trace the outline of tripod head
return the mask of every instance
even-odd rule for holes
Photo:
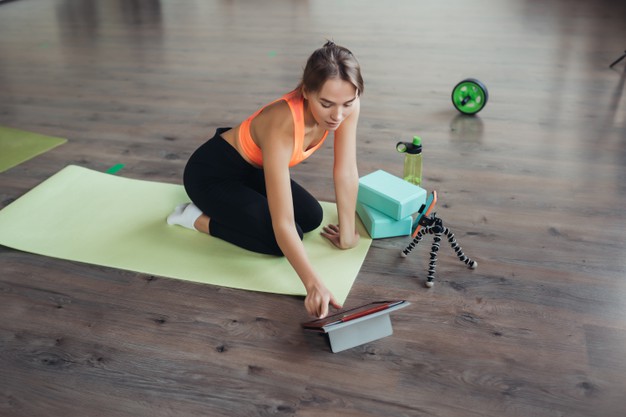
[[[433,233],[443,233],[444,231],[443,220],[437,217],[436,212],[429,216],[421,216],[418,222],[419,225],[423,227],[430,227]]]

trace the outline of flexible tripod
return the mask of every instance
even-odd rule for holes
[[[458,258],[472,269],[476,268],[479,263],[469,258],[463,253],[462,249],[457,243],[454,234],[448,228],[443,225],[443,221],[434,214],[427,216],[422,216],[418,221],[418,229],[421,225],[422,228],[418,230],[413,240],[401,253],[401,257],[407,257],[409,253],[413,250],[425,235],[430,234],[434,235],[433,243],[431,247],[430,258],[426,286],[430,288],[434,285],[434,281],[437,258],[442,234],[446,236],[452,248],[455,252]]]

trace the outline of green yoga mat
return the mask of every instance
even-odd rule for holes
[[[46,136],[35,133],[0,126],[0,173],[5,171],[19,164],[56,147],[66,142],[66,139]]]
[[[167,224],[166,218],[176,205],[189,200],[182,186],[124,178],[75,166],[68,166],[39,185],[0,211],[0,244],[20,250],[47,256],[203,283],[249,290],[296,295],[305,295],[304,287],[286,259],[250,252],[206,234]],[[305,235],[304,244],[313,265],[339,302],[344,303],[372,241],[359,223],[361,238],[358,247],[348,250],[339,250],[314,231]],[[323,202],[325,224],[337,222],[336,205]]]

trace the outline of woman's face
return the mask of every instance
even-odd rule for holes
[[[327,80],[319,91],[315,92],[311,92],[303,91],[303,96],[308,101],[310,110],[316,122],[326,130],[333,131],[337,129],[343,121],[352,113],[359,98],[357,94],[357,90],[355,86],[349,82],[337,78],[333,78]]]

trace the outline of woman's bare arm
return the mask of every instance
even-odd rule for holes
[[[360,102],[358,98],[352,105],[355,107],[350,116],[345,119],[335,133],[334,146],[334,162],[333,173],[339,223],[334,227],[327,227],[323,235],[340,248],[345,249],[355,247],[359,240],[359,236],[356,230],[355,215],[359,181],[356,156],[356,132],[360,109]]]
[[[305,306],[309,314],[318,317],[325,317],[328,313],[328,307],[329,303],[338,309],[340,306],[326,287],[312,266],[296,228],[293,207],[289,169],[289,164],[294,146],[292,130],[284,129],[279,120],[273,127],[270,120],[266,126],[267,136],[261,133],[259,140],[263,155],[263,164],[269,208],[272,220],[272,225],[278,245],[300,278],[307,292]]]

